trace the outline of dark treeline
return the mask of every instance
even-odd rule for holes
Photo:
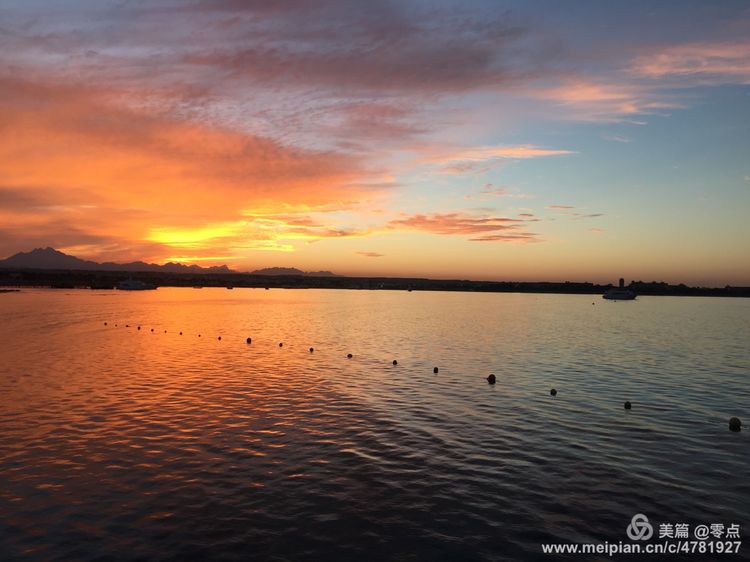
[[[601,294],[613,285],[572,282],[506,282],[458,280],[441,280],[418,278],[356,277],[315,277],[292,275],[271,276],[235,273],[227,274],[200,274],[157,272],[127,272],[40,270],[9,270],[0,270],[0,286],[11,287],[34,287],[112,289],[120,282],[129,279],[134,279],[158,286],[193,287],[315,288],[338,289],[491,292],[558,293],[567,294]],[[683,284],[671,285],[661,282],[649,282],[635,281],[627,286],[640,295],[750,297],[750,287],[736,287],[712,288],[690,287]]]

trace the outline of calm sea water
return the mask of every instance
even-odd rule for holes
[[[653,523],[740,524],[744,536],[750,528],[750,299],[641,297],[636,302],[607,302],[595,296],[345,291],[163,288],[147,292],[29,290],[0,296],[0,560],[543,560],[540,543],[629,542],[624,530],[634,514],[645,513]],[[747,426],[740,434],[728,431],[728,418],[738,415]],[[727,560],[748,559],[749,544]],[[492,372],[498,377],[494,387],[484,380]]]

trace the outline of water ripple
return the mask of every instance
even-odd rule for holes
[[[0,318],[0,475],[0,559],[7,560],[304,560],[513,560],[542,558],[540,543],[622,541],[632,514],[644,512],[655,522],[750,523],[750,477],[747,432],[730,433],[726,425],[730,415],[749,420],[750,304],[744,300],[644,298],[634,303],[592,307],[588,296],[312,291],[203,290],[163,289],[145,294],[31,291],[4,295]],[[489,372],[497,375],[496,386],[485,383]]]

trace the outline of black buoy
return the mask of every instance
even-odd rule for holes
[[[107,326],[107,322],[104,322],[104,326]]]
[[[397,360],[394,359],[392,362],[392,363],[394,366],[398,364]]]
[[[198,337],[201,337],[201,334],[198,334]]]
[[[557,394],[557,390],[554,388],[553,387],[550,391],[550,395],[552,396],[556,396]]]
[[[221,341],[222,339],[222,338],[220,335],[218,338],[218,341]]]
[[[167,333],[167,330],[164,330],[164,333]]]
[[[439,370],[438,367],[434,367],[433,369],[433,373],[436,374],[440,371]]]
[[[127,325],[124,327],[129,328],[129,324],[125,324]]]
[[[153,328],[149,331],[154,332],[154,329]]]
[[[281,341],[279,344],[280,349],[282,346],[283,348],[283,344]]]
[[[314,352],[314,348],[312,347],[310,347],[309,350],[310,353],[313,353]]]
[[[179,335],[183,335],[183,331],[182,333],[180,330]]]
[[[729,421],[729,429],[734,432],[738,432],[741,431],[741,421],[740,419],[736,417],[732,417]]]
[[[351,359],[353,356],[350,352],[348,355],[347,353],[347,358]]]
[[[630,401],[626,401],[624,404],[624,408],[627,410],[630,410],[632,407],[632,405]]]
[[[246,340],[247,345],[252,343],[252,338],[248,337]]]
[[[496,382],[496,377],[494,374],[490,374],[487,378],[487,380],[490,385],[494,385]]]
[[[116,327],[119,325],[115,324],[115,328]]]
[[[139,327],[138,325],[137,330],[139,330],[140,332],[141,328],[140,325]]]

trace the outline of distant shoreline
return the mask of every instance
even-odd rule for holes
[[[188,287],[276,288],[299,289],[336,289],[468,292],[576,294],[601,295],[613,285],[573,282],[520,282],[498,281],[444,280],[417,278],[359,277],[312,277],[300,275],[265,275],[236,273],[226,274],[208,274],[153,272],[124,272],[68,270],[0,269],[0,287],[17,287],[113,289],[121,280],[134,279],[158,286]],[[644,282],[636,281],[626,286],[642,296],[687,296],[750,297],[750,287],[728,287],[719,288],[691,287],[683,284],[673,285],[661,282]]]

